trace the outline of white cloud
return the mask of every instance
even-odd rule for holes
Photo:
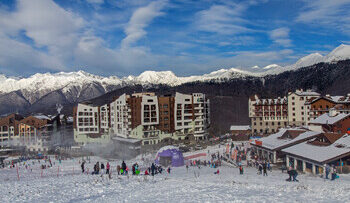
[[[338,29],[345,33],[350,34],[350,4],[349,0],[319,0],[317,1],[305,1],[305,6],[301,13],[297,16],[296,21],[299,22],[311,24],[314,26],[326,26]]]
[[[151,3],[144,7],[138,8],[132,15],[124,31],[127,36],[123,39],[122,44],[122,48],[124,48],[128,47],[136,42],[148,33],[144,29],[151,23],[154,18],[159,16],[163,14],[164,13],[160,10],[166,5],[166,1],[154,1],[156,2],[151,2]]]
[[[247,7],[245,4],[234,4],[230,6],[226,5],[212,5],[209,9],[200,11],[196,14],[195,21],[196,19],[195,25],[199,31],[203,31],[216,33],[223,34],[234,34],[247,32],[252,30],[244,26],[247,21],[242,18],[241,16]]]
[[[94,4],[103,4],[104,2],[104,0],[85,0],[89,3]]]
[[[281,28],[275,29],[273,30],[269,33],[270,37],[274,42],[275,43],[285,47],[288,47],[292,45],[290,38],[289,40],[289,35],[290,29],[285,27],[283,27]]]

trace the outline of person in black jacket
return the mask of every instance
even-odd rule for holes
[[[123,160],[122,164],[122,168],[123,172],[122,175],[126,174],[126,164]]]
[[[86,172],[85,171],[85,161],[83,161],[81,165],[82,173]]]
[[[152,163],[151,168],[151,172],[152,176],[154,176],[156,168],[154,164],[155,163]]]
[[[263,164],[263,176],[267,176],[267,165],[265,161]]]
[[[101,163],[101,173],[104,174],[104,171],[105,167],[103,163]]]

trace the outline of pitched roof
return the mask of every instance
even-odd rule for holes
[[[349,116],[350,116],[350,114],[347,114],[341,113],[337,115],[332,117],[327,113],[323,114],[315,119],[310,121],[309,123],[312,124],[330,124],[330,125],[334,124],[343,119]]]
[[[257,140],[261,142],[261,147],[272,150],[280,149],[288,146],[294,143],[296,143],[313,138],[320,134],[319,132],[309,131],[304,130],[306,129],[298,128],[292,128],[288,129],[286,128],[282,128],[278,133],[272,134],[267,137],[261,138]]]
[[[233,130],[242,130],[240,131],[246,130],[250,130],[251,129],[249,125],[232,125],[230,128],[231,132]]]
[[[340,157],[344,155],[350,154],[350,135],[345,134],[340,138],[337,140],[332,144],[328,146],[322,146],[314,145],[309,142],[305,142],[283,149],[282,151],[289,154],[298,156],[307,159],[317,162],[322,164]]]
[[[39,119],[33,116],[28,116],[30,117],[27,117],[21,120],[20,123],[24,123],[24,124],[32,126],[36,128],[40,128],[46,126],[47,124],[47,120],[45,119]]]

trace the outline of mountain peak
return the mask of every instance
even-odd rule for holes
[[[328,54],[325,57],[325,62],[331,62],[336,61],[349,59],[350,57],[350,45],[341,44],[341,45],[337,47]]]

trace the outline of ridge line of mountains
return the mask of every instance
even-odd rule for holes
[[[71,73],[37,74],[27,78],[9,78],[0,74],[0,104],[0,114],[19,113],[25,114],[39,113],[52,114],[56,113],[56,104],[63,104],[63,113],[68,115],[72,114],[72,107],[82,101],[90,101],[97,104],[103,104],[111,101],[115,97],[125,93],[132,93],[142,91],[152,91],[158,94],[170,94],[177,91],[184,93],[201,92],[206,94],[211,101],[211,134],[225,134],[231,124],[249,124],[248,111],[248,97],[256,93],[264,97],[274,97],[283,96],[296,89],[312,89],[322,94],[344,95],[350,92],[350,45],[341,45],[325,56],[318,54],[312,54],[302,58],[292,65],[283,67],[272,64],[262,72],[252,72],[235,69],[224,69],[200,76],[178,77],[169,71],[156,72],[152,71],[147,71],[136,77],[130,76],[122,79],[112,76],[108,78],[94,75],[80,71]]]

